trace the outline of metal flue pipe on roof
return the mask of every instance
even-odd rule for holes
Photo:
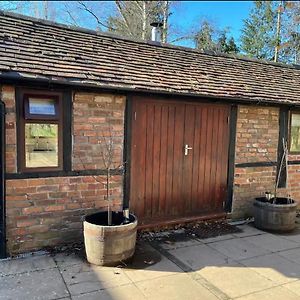
[[[161,22],[153,22],[149,25],[152,26],[151,36],[151,40],[155,42],[161,42],[161,29],[163,25]]]

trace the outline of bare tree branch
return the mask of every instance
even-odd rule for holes
[[[188,35],[180,37],[179,37],[169,42],[169,43],[173,43],[184,40],[193,40],[194,38],[194,36],[192,35]]]
[[[65,10],[65,11],[71,20],[72,22],[65,21],[71,25],[79,26],[79,25],[75,18],[71,12],[71,11],[67,4],[66,3],[64,4]]]
[[[116,0],[115,2],[119,12],[124,21],[127,28],[131,36],[132,35],[133,35],[132,31],[129,24],[130,24],[129,20],[128,20],[123,12],[120,2],[121,1]]]
[[[96,14],[89,8],[88,9],[87,5],[82,1],[77,2],[81,5],[83,10],[84,10],[93,16],[98,24],[99,25],[104,27],[108,29],[114,31],[112,30],[116,30],[115,29],[100,21],[100,20]]]

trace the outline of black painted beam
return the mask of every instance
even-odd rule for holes
[[[236,136],[237,114],[237,107],[238,106],[234,105],[231,107],[230,118],[230,122],[229,126],[230,132],[229,148],[228,165],[228,171],[227,192],[227,198],[225,203],[225,207],[224,207],[226,212],[231,212],[232,207],[233,193],[234,178],[235,160],[235,152]]]
[[[6,200],[5,183],[5,128],[5,107],[4,103],[0,100],[0,258],[5,258],[6,256],[6,203],[5,198]]]

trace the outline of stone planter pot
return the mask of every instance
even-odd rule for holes
[[[265,198],[256,198],[254,202],[254,223],[255,227],[265,230],[280,232],[288,232],[293,230],[296,226],[296,217],[297,203],[292,199],[292,203],[288,203],[286,198],[279,198],[278,196],[276,204],[268,203]]]
[[[99,212],[85,217],[85,220],[83,225],[84,229],[84,239],[86,254],[88,262],[96,265],[111,266],[117,265],[127,260],[133,256],[135,250],[137,227],[137,219],[134,215],[130,214],[128,224],[121,224],[123,217],[121,214],[113,213],[112,220],[115,225],[107,226],[107,212]]]

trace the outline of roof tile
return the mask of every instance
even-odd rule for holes
[[[205,96],[253,101],[275,102],[296,104],[300,103],[300,70],[295,67],[223,55],[209,54],[186,48],[155,44],[150,42],[136,41],[82,29],[76,29],[61,25],[13,14],[0,12],[0,73],[2,77],[17,73],[20,77],[45,78],[55,81],[63,79],[66,83],[87,84],[91,86],[105,87],[109,86],[129,90],[182,94],[188,94],[196,96]]]

